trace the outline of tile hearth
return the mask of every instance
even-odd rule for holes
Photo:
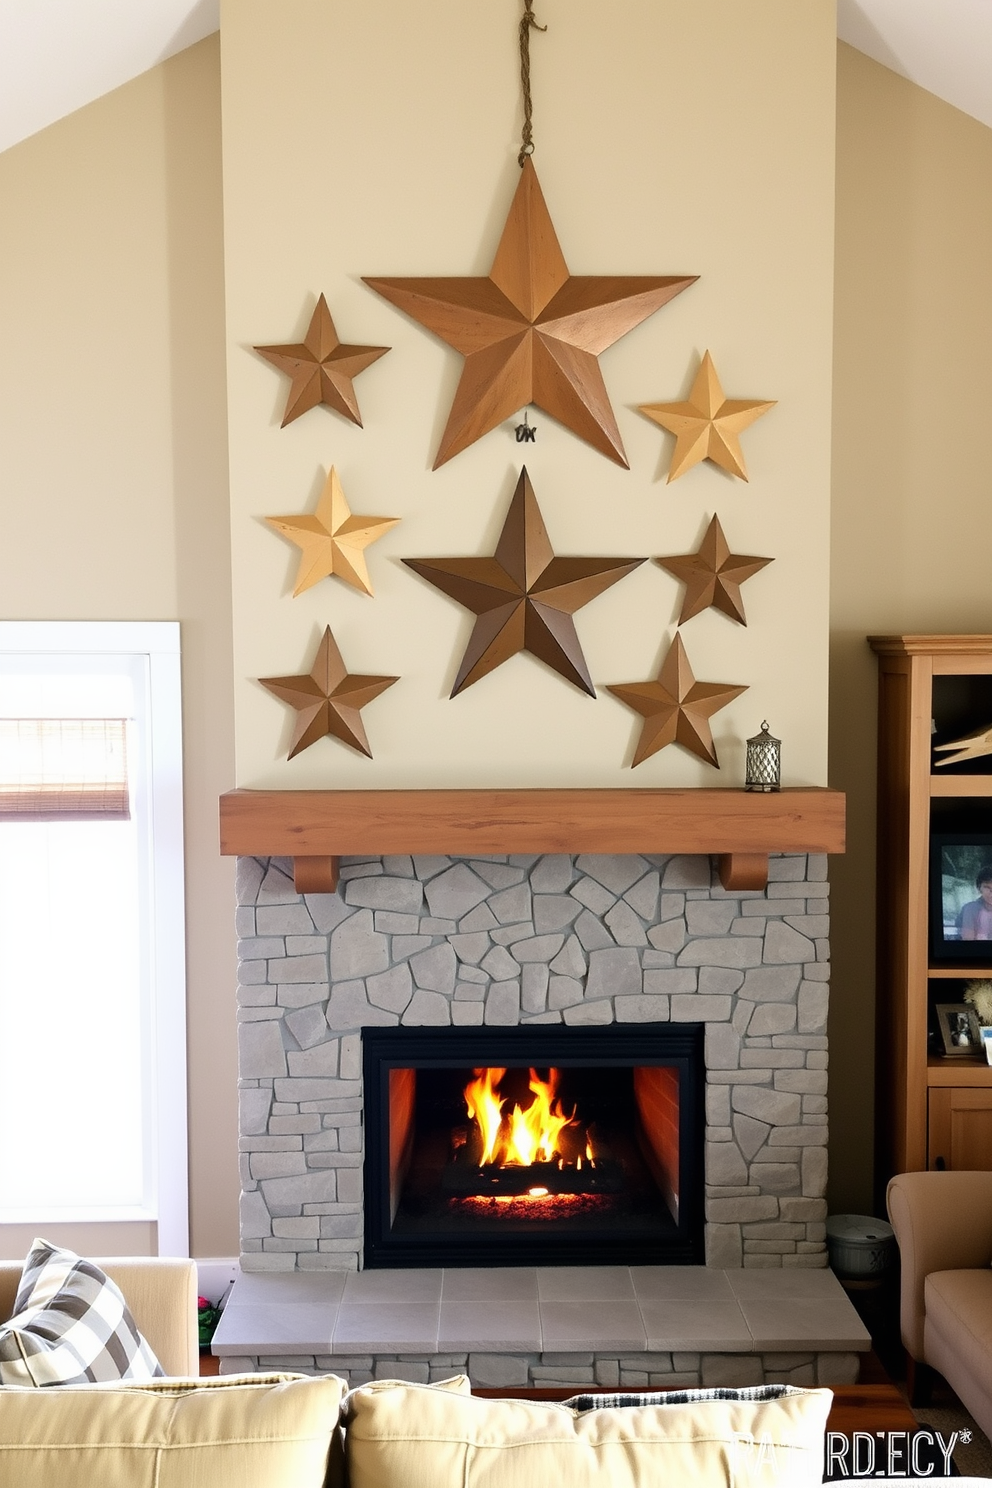
[[[279,1367],[339,1373],[354,1385],[385,1376],[426,1382],[467,1371],[475,1386],[747,1384],[780,1380],[804,1384],[849,1384],[857,1378],[858,1354],[870,1349],[870,1338],[837,1279],[829,1271],[729,1270],[702,1267],[598,1266],[383,1270],[241,1275],[212,1342],[223,1373]]]

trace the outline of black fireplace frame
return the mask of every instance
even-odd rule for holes
[[[614,1067],[618,1065],[671,1067],[679,1070],[679,1124],[680,1188],[677,1238],[663,1246],[619,1231],[609,1239],[545,1237],[515,1244],[508,1262],[505,1242],[484,1235],[446,1242],[444,1264],[451,1266],[606,1264],[702,1264],[704,1257],[705,1024],[699,1023],[642,1023],[588,1027],[566,1025],[451,1028],[366,1028],[362,1029],[365,1121],[364,1199],[365,1203],[364,1268],[412,1268],[436,1263],[428,1253],[436,1251],[436,1241],[390,1234],[388,1071],[393,1068],[447,1068],[479,1064],[482,1041],[487,1065]]]

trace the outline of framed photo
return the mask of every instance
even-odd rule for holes
[[[943,1046],[943,1054],[947,1056],[981,1056],[984,1051],[982,1032],[975,1011],[968,1003],[953,1004],[936,1004],[936,1010],[939,1029]]]
[[[934,833],[931,837],[930,877],[930,950],[932,964],[962,964],[981,965],[992,962],[992,833]]]

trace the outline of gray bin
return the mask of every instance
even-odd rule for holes
[[[890,1268],[895,1248],[894,1232],[888,1223],[870,1216],[844,1214],[830,1217],[826,1223],[827,1244],[831,1267],[839,1277],[852,1280],[868,1280],[882,1277]]]

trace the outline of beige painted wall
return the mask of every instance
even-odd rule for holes
[[[191,1240],[194,1255],[237,1254],[237,1157],[233,866],[217,854],[217,797],[233,779],[218,42],[215,36],[0,156],[0,616],[21,619],[179,619],[182,637],[186,818]],[[150,1237],[143,1226],[114,1233],[101,1226],[88,1249],[148,1249]],[[22,1226],[0,1227],[0,1255],[23,1255],[27,1243]],[[79,1226],[65,1229],[66,1243],[84,1243]]]
[[[0,157],[0,338],[9,351],[0,361],[0,613],[5,618],[179,618],[184,625],[193,1249],[202,1256],[237,1250],[230,864],[216,857],[216,797],[233,779],[227,584],[217,39],[204,43]],[[850,855],[831,864],[835,898],[831,1120],[833,1208],[870,1207],[871,1027],[873,996],[874,662],[862,639],[870,630],[991,629],[981,527],[987,501],[982,439],[992,366],[992,290],[984,257],[992,234],[992,132],[843,45],[839,61],[832,638],[831,783],[850,792]],[[369,211],[404,210],[402,228],[357,245],[355,269],[337,272],[332,251],[343,197],[320,167],[316,232],[271,230],[257,202],[258,262],[239,249],[244,343],[301,332],[312,296],[326,286],[344,334],[397,347],[358,383],[365,433],[319,410],[279,435],[280,380],[236,345],[231,386],[247,388],[277,478],[242,524],[280,618],[271,670],[296,669],[324,615],[339,627],[351,664],[391,671],[394,654],[363,648],[361,618],[373,605],[336,587],[288,627],[293,554],[251,520],[258,512],[300,509],[316,494],[319,467],[336,459],[357,509],[395,512],[424,493],[417,544],[397,546],[402,527],[371,552],[379,588],[394,574],[398,552],[479,551],[511,490],[517,447],[500,433],[454,461],[443,493],[427,473],[455,375],[455,359],[356,284],[359,272],[484,272],[515,180],[512,45],[495,26],[480,43],[455,27],[457,46],[442,105],[390,136],[401,163],[383,185],[368,163],[386,98],[414,105],[390,48],[366,111],[332,113],[349,149],[370,170]],[[634,472],[618,472],[545,420],[529,463],[554,536],[594,550],[570,512],[571,491],[602,498],[618,550],[673,551],[691,542],[714,503],[741,547],[782,553],[755,540],[757,518],[778,481],[782,408],[755,427],[746,446],[753,477],[748,489],[703,470],[665,490],[659,440],[630,406],[684,387],[690,352],[712,346],[731,392],[782,395],[780,353],[755,324],[762,299],[695,229],[756,256],[761,226],[743,215],[764,174],[748,164],[720,174],[728,194],[682,206],[687,166],[660,149],[580,108],[562,65],[586,79],[590,59],[556,10],[552,68],[552,34],[534,39],[539,164],[566,253],[575,271],[701,270],[706,278],[603,359]],[[650,665],[675,600],[657,571],[641,596],[635,637],[591,607],[579,624],[596,680]],[[702,153],[689,86],[676,76],[650,106],[677,112],[680,147]],[[399,35],[397,50],[415,48],[417,95],[433,92],[434,31],[425,23]],[[775,567],[745,590],[753,620],[744,642],[781,623],[780,599],[758,589]],[[450,674],[464,626],[437,596],[439,636],[430,656]],[[510,699],[532,671],[535,706],[569,697],[565,685],[518,658]],[[415,397],[401,480],[389,485],[391,431]],[[285,169],[302,178],[274,136],[261,155],[267,185]],[[258,129],[294,106],[291,78],[258,115]],[[477,99],[477,47],[501,85],[490,102]],[[247,157],[231,165],[246,224],[253,178]],[[475,513],[463,547],[442,540],[462,506]],[[391,726],[370,708],[372,745],[384,750]],[[24,1236],[0,1232],[0,1255],[24,1254]],[[813,458],[794,467],[806,510]],[[721,644],[732,631],[715,616],[693,621],[688,640],[707,619]],[[243,119],[252,102],[247,78],[231,100]],[[605,732],[627,748],[629,723],[614,718]],[[273,714],[264,727],[272,757],[283,735]],[[483,144],[463,123],[479,110],[487,121]],[[321,767],[320,784],[340,784],[339,759]],[[739,105],[730,59],[716,73]],[[608,211],[590,215],[591,188],[608,195]],[[629,63],[656,84],[654,56]],[[646,192],[654,205],[646,236],[638,222]],[[253,274],[269,308],[248,306]],[[790,347],[804,340],[807,322],[797,313]],[[725,331],[741,300],[747,323]],[[572,163],[569,135],[579,138],[583,159]],[[803,396],[823,390],[811,370]],[[787,203],[772,220],[784,232]]]
[[[632,468],[624,472],[542,415],[525,459],[559,553],[674,554],[692,549],[716,510],[736,550],[776,557],[746,588],[747,630],[712,610],[689,622],[684,639],[698,678],[749,684],[750,690],[715,719],[722,774],[676,747],[628,769],[639,721],[609,694],[594,702],[524,655],[450,702],[447,697],[472,623],[466,613],[399,564],[400,556],[491,553],[522,459],[509,422],[432,474],[430,470],[461,359],[361,284],[361,274],[481,274],[488,270],[516,182],[520,118],[515,0],[457,4],[398,0],[237,0],[222,7],[225,196],[238,784],[284,788],[483,784],[736,785],[743,776],[743,741],[767,717],[786,741],[784,769],[788,782],[825,781],[835,31],[833,0],[712,0],[544,1],[532,52],[538,170],[569,266],[575,273],[700,273],[700,281],[601,358]],[[254,679],[308,671],[322,627],[330,623],[352,671],[398,674],[402,680],[365,712],[374,763],[327,739],[287,763],[290,712]],[[778,398],[779,405],[744,436],[750,486],[706,464],[665,487],[672,441],[636,412],[636,403],[682,397],[705,348],[711,348],[728,396]],[[329,580],[292,600],[298,551],[264,525],[264,515],[311,510],[329,465],[336,465],[354,510],[403,518],[369,553],[375,600]],[[342,340],[393,346],[356,384],[366,428],[318,408],[281,431],[287,382],[249,348],[301,337],[319,291],[325,291]],[[576,624],[596,684],[653,677],[672,633],[681,590],[661,569],[648,564],[580,613]]]
[[[845,45],[839,46],[831,630],[830,783],[849,792],[849,850],[833,863],[831,1067],[831,1207],[837,1212],[871,1207],[871,1150],[865,1136],[872,1123],[874,966],[875,661],[863,638],[878,632],[989,632],[992,616],[986,529],[989,518],[988,426],[992,387],[992,276],[988,270],[992,225],[992,131]]]

